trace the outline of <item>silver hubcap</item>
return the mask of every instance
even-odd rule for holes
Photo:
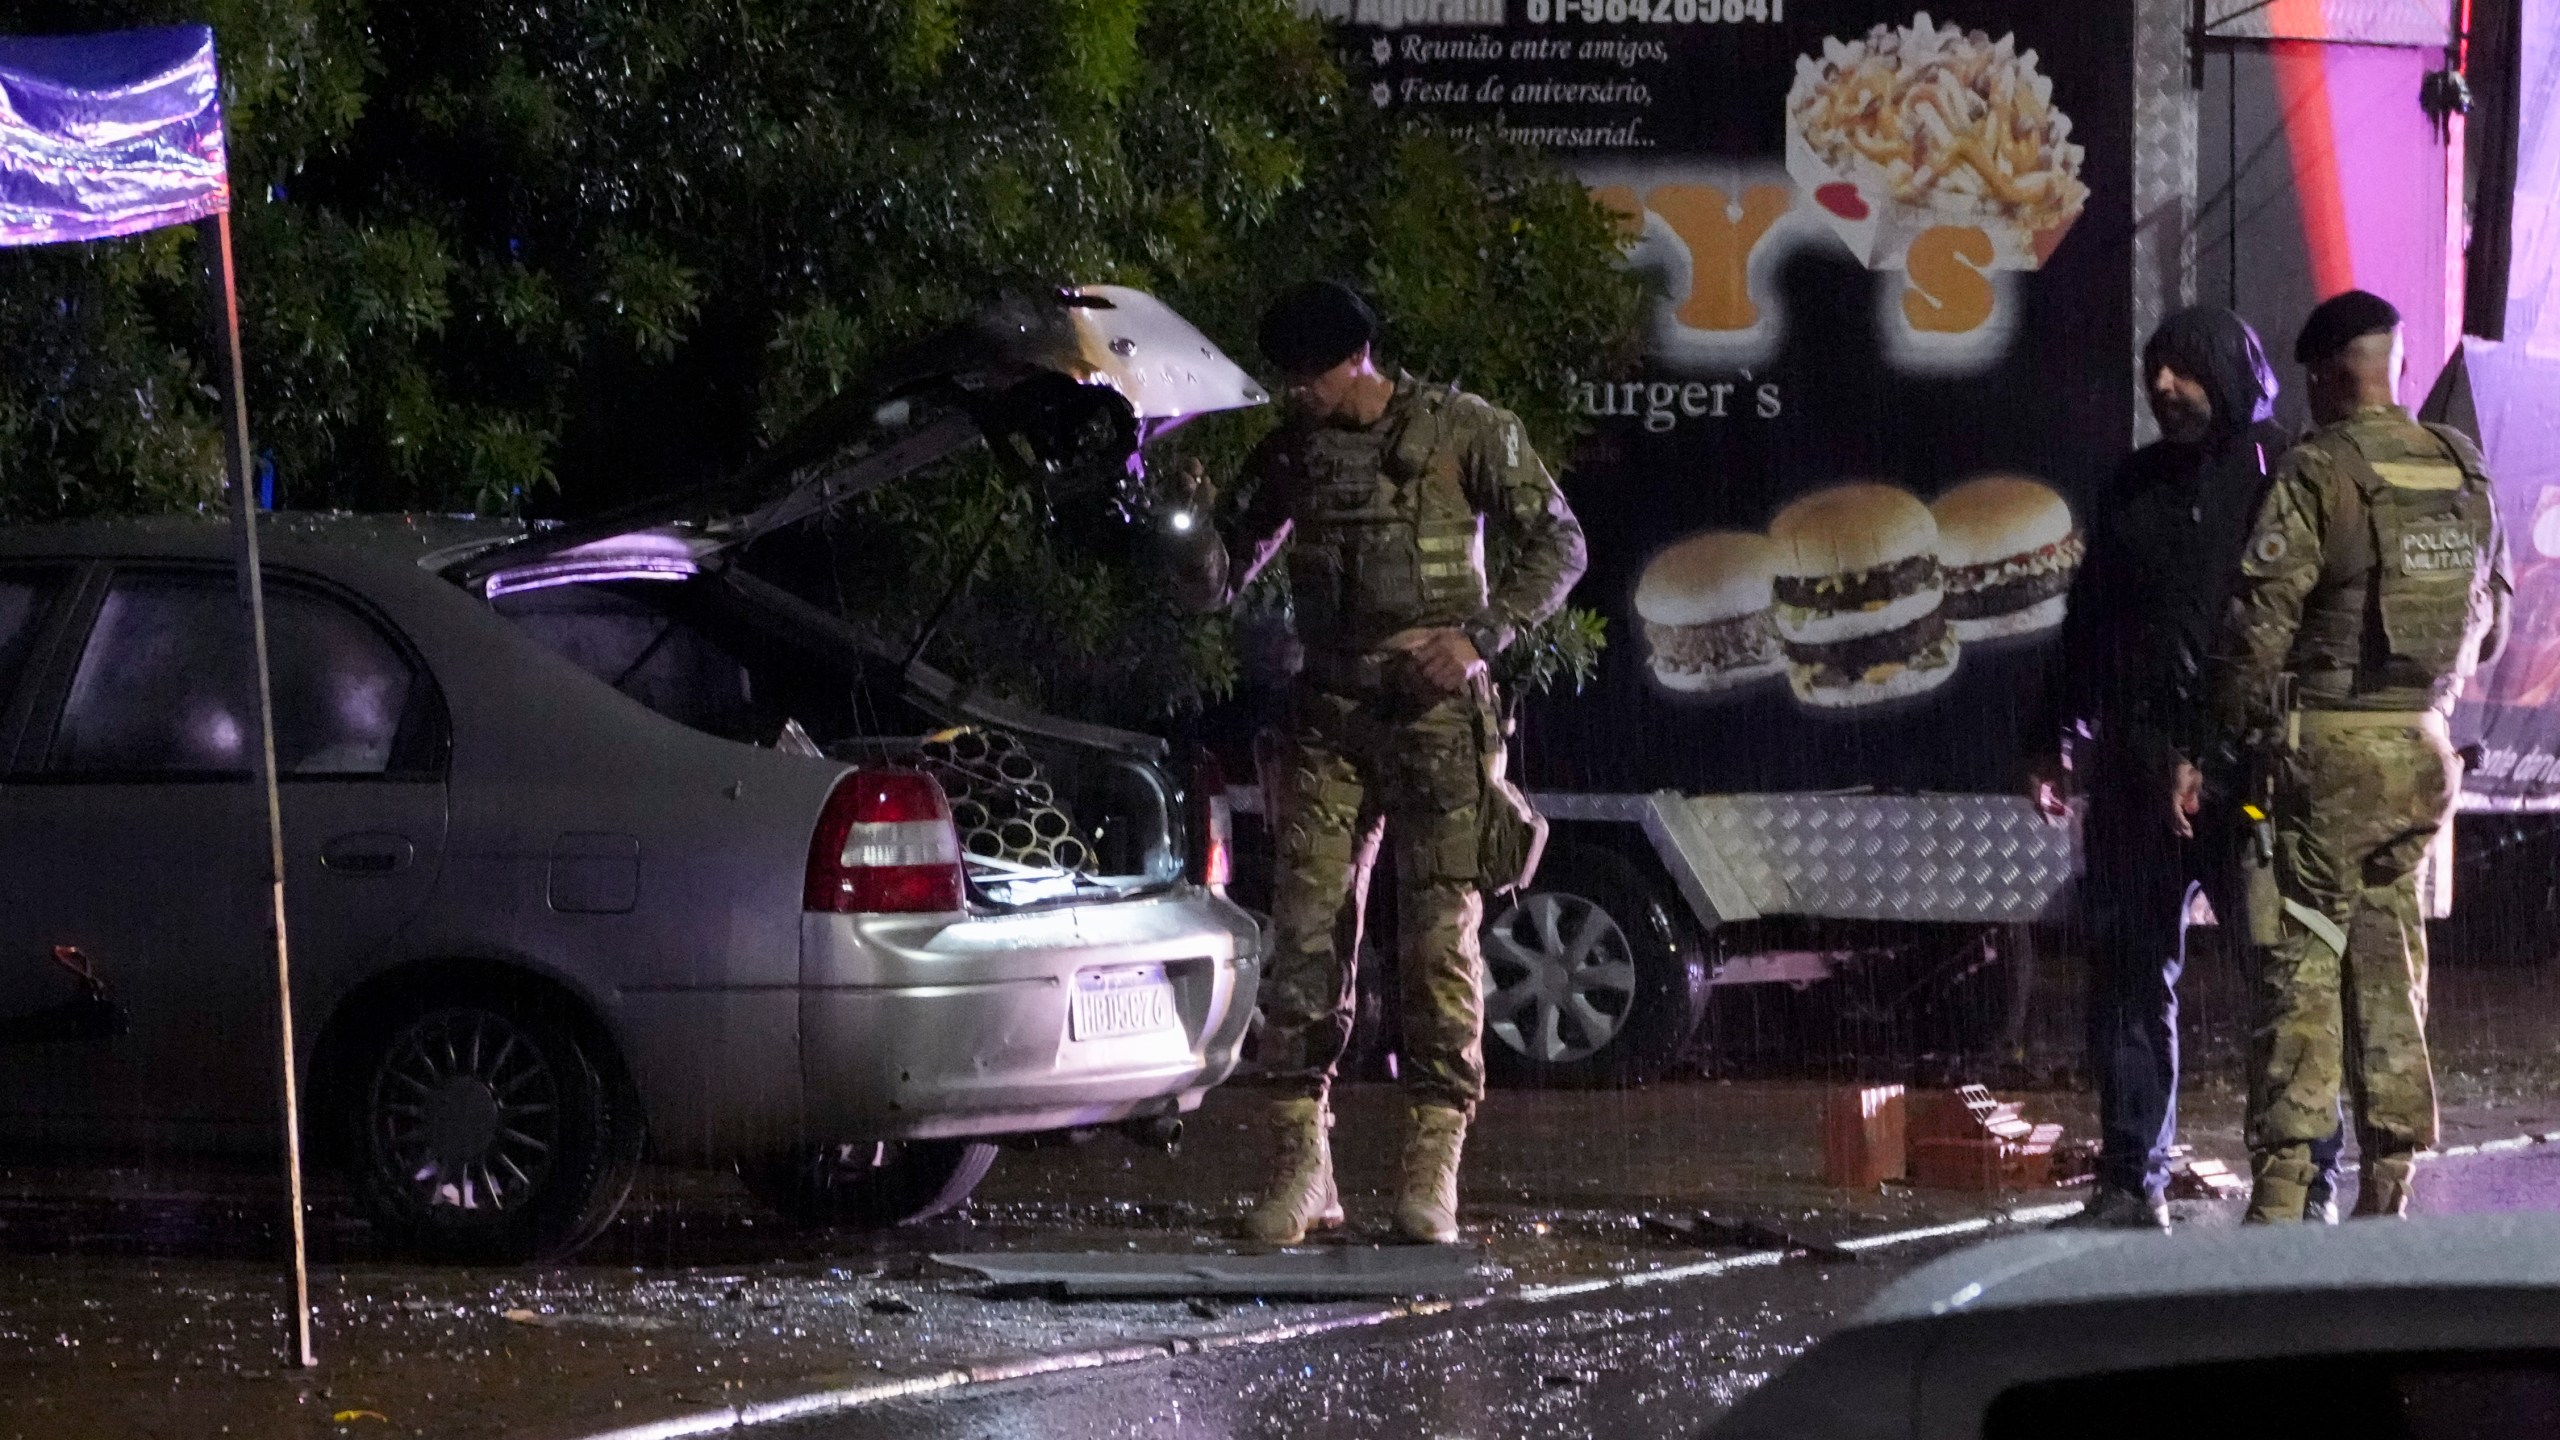
[[[528,1203],[548,1173],[559,1138],[559,1081],[542,1049],[506,1018],[486,1011],[454,1010],[427,1016],[400,1037],[374,1083],[375,1136],[378,1160],[407,1186],[414,1202],[427,1208],[503,1211]]]
[[[1541,1063],[1569,1063],[1589,1058],[1612,1042],[1633,1012],[1636,972],[1632,947],[1618,923],[1604,910],[1586,899],[1566,894],[1533,892],[1508,908],[1486,928],[1484,950],[1489,976],[1487,1030],[1515,1051]]]

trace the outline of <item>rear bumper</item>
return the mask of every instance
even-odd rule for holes
[[[1233,1071],[1258,988],[1262,942],[1257,925],[1241,909],[1202,890],[1187,889],[1149,900],[970,918],[808,915],[802,925],[801,1049],[806,1138],[817,1140],[936,1138],[1031,1133],[1189,1109]],[[1077,1039],[1070,1033],[1070,998],[1080,974],[1140,966],[1161,966],[1172,987],[1176,1025],[1116,1039]]]

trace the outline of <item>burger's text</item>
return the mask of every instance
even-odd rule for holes
[[[1777,382],[1753,382],[1748,379],[1677,383],[1667,381],[1587,382],[1574,387],[1574,409],[1585,415],[1600,418],[1640,419],[1648,434],[1672,431],[1684,419],[1750,418],[1764,421],[1776,419],[1783,411],[1782,389]]]

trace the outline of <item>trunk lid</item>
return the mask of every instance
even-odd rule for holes
[[[1095,285],[1003,298],[965,321],[906,348],[811,413],[733,476],[501,542],[468,544],[437,553],[422,563],[469,588],[504,587],[575,551],[593,568],[609,568],[649,532],[686,535],[696,565],[710,551],[744,544],[986,442],[1026,484],[1132,468],[1146,444],[1195,416],[1267,404],[1268,393],[1185,318],[1150,294],[1123,286]]]

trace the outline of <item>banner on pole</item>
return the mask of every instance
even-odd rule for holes
[[[207,26],[189,25],[75,36],[0,38],[0,247],[106,238],[194,221],[229,209],[229,186],[213,35]]]
[[[258,687],[259,740],[279,1025],[280,1091],[289,1197],[294,1309],[291,1361],[306,1369],[316,1363],[312,1344],[280,796],[276,781],[272,695],[254,508],[247,471],[250,452],[230,229],[227,157],[213,32],[203,24],[75,36],[0,38],[0,247],[84,241],[197,222],[215,341],[223,352],[225,456],[238,544],[238,564]]]

